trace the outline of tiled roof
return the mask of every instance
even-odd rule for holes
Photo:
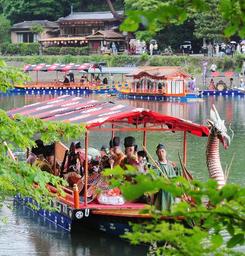
[[[124,36],[122,34],[115,32],[111,30],[100,30],[96,32],[95,33],[95,34],[87,36],[86,38],[89,40],[89,39],[100,38],[120,38],[124,39]]]
[[[111,12],[109,11],[104,11],[102,12],[74,12],[65,17],[60,18],[59,17],[58,22],[70,20],[114,20],[114,18]],[[121,15],[123,14],[123,11],[118,11],[118,14]]]
[[[19,23],[14,24],[12,27],[12,29],[30,28],[34,25],[40,24],[41,25],[45,28],[58,28],[58,24],[55,22],[50,21],[46,20],[34,20],[30,21],[26,21]]]

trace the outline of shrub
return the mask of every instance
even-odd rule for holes
[[[37,43],[21,43],[17,44],[5,43],[3,45],[2,43],[0,47],[3,55],[25,55],[23,56],[30,55],[38,55],[39,53],[39,44]]]
[[[50,55],[74,55],[72,56],[87,55],[88,53],[88,47],[48,47],[43,49],[43,54]]]

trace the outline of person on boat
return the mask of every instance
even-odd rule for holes
[[[121,164],[122,167],[125,168],[126,168],[126,165],[131,165],[137,167],[138,163],[137,156],[137,147],[136,142],[134,137],[130,136],[129,136],[124,139],[125,152],[125,156]]]
[[[100,152],[100,164],[99,162],[100,169],[101,171],[107,168],[109,168],[111,167],[110,164],[109,152],[108,148],[104,145],[102,145]]]
[[[110,142],[110,151],[111,153],[109,163],[110,163],[110,167],[112,168],[118,165],[121,165],[122,162],[125,157],[125,156],[121,149],[120,144],[120,137],[114,137]]]
[[[75,81],[74,77],[74,73],[72,72],[71,72],[68,74],[70,82],[74,83]]]
[[[69,84],[69,82],[70,82],[68,77],[66,76],[64,76],[63,84]]]
[[[105,85],[106,84],[107,85],[108,84],[108,80],[106,76],[103,80],[103,84]]]
[[[155,162],[155,166],[154,169],[159,176],[163,176],[169,179],[171,179],[181,175],[181,173],[174,163],[168,160],[167,155],[166,147],[162,144],[158,144],[158,145],[156,149],[156,154],[158,158],[159,159]],[[155,200],[155,205],[158,209],[163,210],[169,210],[171,209],[171,205],[174,203],[175,199],[170,193],[163,190],[162,190],[157,193]]]
[[[138,169],[140,173],[146,173],[148,169],[149,165],[149,162],[148,164],[149,160],[147,154],[144,150],[140,150],[142,151],[138,151],[137,154],[137,159],[138,163],[137,168]]]
[[[215,86],[214,81],[212,78],[210,81],[209,88],[207,89],[211,90],[215,90]]]

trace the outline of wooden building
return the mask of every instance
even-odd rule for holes
[[[88,44],[89,48],[89,52],[93,54],[96,53],[98,54],[102,53],[109,53],[107,54],[113,53],[122,52],[125,50],[126,44],[125,38],[121,33],[115,32],[111,30],[104,30],[106,31],[99,30],[93,34],[86,37]]]
[[[111,30],[111,29],[119,26],[120,22],[114,18],[111,12],[110,11],[96,12],[74,12],[72,11],[69,15],[65,17],[59,18],[57,22],[58,22],[60,29],[60,35],[69,37],[74,36],[87,36],[93,34],[97,31],[102,30]],[[118,14],[123,14],[123,12],[119,10]]]
[[[14,24],[11,29],[11,42],[14,43],[29,43],[38,42],[38,40],[47,39],[58,35],[59,33],[59,27],[57,23],[46,20],[35,20],[31,21],[26,21],[19,23]],[[41,25],[43,28],[43,32],[39,34],[32,32],[32,28],[36,25]]]

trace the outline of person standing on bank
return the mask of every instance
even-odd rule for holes
[[[157,166],[154,168],[157,174],[160,176],[166,177],[170,179],[175,178],[182,175],[180,170],[175,166],[175,164],[168,160],[165,146],[163,144],[159,144],[156,149],[156,152],[158,159],[155,163]],[[172,204],[174,203],[175,199],[172,194],[163,190],[160,190],[157,194],[155,200],[155,205],[158,209],[163,210],[170,210]]]

